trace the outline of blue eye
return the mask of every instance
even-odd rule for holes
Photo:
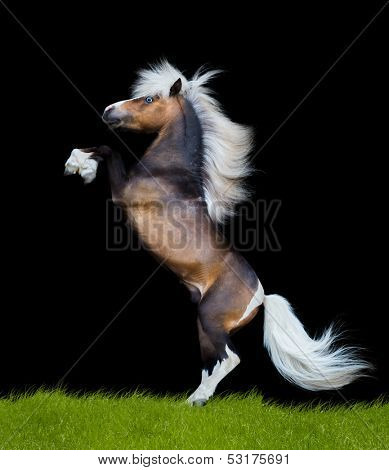
[[[145,103],[149,104],[153,102],[153,98],[151,96],[147,96],[145,99]]]

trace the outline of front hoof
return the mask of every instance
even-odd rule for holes
[[[197,407],[202,407],[206,405],[207,401],[206,399],[197,399],[192,402],[192,406]]]
[[[85,183],[87,184],[91,182],[95,179],[97,170],[98,163],[99,162],[92,158],[94,152],[85,152],[79,149],[74,149],[65,164],[65,175],[69,175],[79,173],[84,180]]]

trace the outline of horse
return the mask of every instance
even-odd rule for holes
[[[240,363],[240,357],[231,340],[231,336],[250,322],[260,310],[264,312],[264,344],[275,367],[286,380],[302,388],[314,391],[338,389],[365,375],[370,365],[359,357],[356,348],[333,345],[339,335],[332,325],[315,339],[309,336],[286,299],[279,295],[266,295],[261,283],[253,269],[241,254],[233,250],[220,234],[219,226],[233,216],[236,205],[249,197],[249,192],[244,181],[252,170],[250,157],[253,150],[253,132],[250,127],[238,124],[229,119],[208,87],[208,83],[220,71],[200,69],[189,80],[177,68],[164,60],[140,71],[132,88],[132,97],[107,106],[102,116],[103,121],[114,129],[153,134],[154,139],[140,160],[127,172],[122,155],[106,146],[77,150],[84,162],[104,160],[107,166],[113,201],[122,207],[131,226],[137,231],[142,242],[179,277],[191,294],[191,299],[197,306],[197,324],[202,364],[201,383],[189,397],[188,402],[196,407],[205,405],[222,379]],[[171,239],[177,235],[182,240],[175,245]]]

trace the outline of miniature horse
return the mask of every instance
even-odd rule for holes
[[[252,148],[252,134],[250,129],[232,122],[222,112],[217,102],[204,86],[216,72],[198,72],[190,81],[166,61],[141,71],[133,90],[134,98],[112,104],[105,109],[102,120],[110,126],[140,132],[153,133],[157,136],[140,161],[127,173],[120,155],[105,146],[83,150],[91,160],[106,160],[114,202],[122,206],[132,227],[137,230],[141,239],[185,284],[198,308],[197,323],[203,367],[201,383],[188,400],[192,405],[203,406],[214,393],[219,382],[240,363],[240,359],[231,341],[231,335],[251,321],[257,313],[260,306],[264,304],[264,343],[278,371],[290,382],[310,390],[336,389],[342,387],[361,375],[369,365],[356,357],[352,349],[345,347],[334,349],[333,342],[336,337],[331,327],[318,339],[311,339],[285,299],[277,295],[264,295],[264,290],[254,271],[241,255],[230,249],[218,233],[218,225],[232,213],[234,206],[247,195],[242,179],[250,172],[248,156]],[[172,236],[181,239],[177,246],[172,241]]]

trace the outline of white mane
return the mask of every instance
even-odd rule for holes
[[[166,61],[162,62],[140,71],[132,89],[134,97],[152,95],[169,96],[170,88],[177,79],[181,77],[182,85],[181,92],[192,104],[199,118],[203,133],[203,151],[204,155],[203,174],[203,188],[206,202],[210,216],[215,222],[220,223],[233,214],[236,204],[248,198],[248,191],[242,180],[252,172],[249,162],[249,155],[253,146],[253,134],[251,128],[233,122],[224,115],[218,102],[211,95],[212,91],[205,87],[208,81],[221,71],[205,71],[200,68],[190,80],[186,79],[182,73]]]

